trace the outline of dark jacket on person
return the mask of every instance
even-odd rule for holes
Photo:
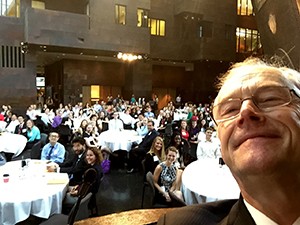
[[[149,151],[151,147],[153,141],[159,134],[156,130],[152,129],[154,130],[148,132],[142,140],[142,141],[138,146],[139,149],[143,149],[145,152],[145,153]]]
[[[196,205],[189,206],[173,210],[160,218],[157,225],[180,225],[184,224],[195,225],[193,224],[202,225],[255,225],[255,223],[244,203],[242,197],[239,199],[229,200],[225,200],[208,203]]]
[[[59,164],[61,173],[68,173],[70,178],[69,186],[74,186],[80,184],[82,181],[83,175],[86,169],[90,167],[89,166],[86,161],[85,159],[86,157],[86,151],[81,155],[80,159],[78,155],[74,154],[73,157],[71,157],[65,162]]]

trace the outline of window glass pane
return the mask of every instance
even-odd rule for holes
[[[160,27],[159,25],[160,30],[159,35],[161,36],[165,36],[165,21],[161,20],[160,21]]]
[[[117,24],[121,24],[125,25],[126,23],[126,6],[119,5],[115,5],[115,21]]]
[[[41,1],[39,1],[33,0],[32,3],[32,8],[41,9],[45,9],[45,3]]]
[[[140,27],[148,27],[148,19],[149,11],[147,10],[142,9],[138,9],[137,12],[137,26]]]
[[[156,20],[155,19],[151,19],[151,35],[156,35]]]

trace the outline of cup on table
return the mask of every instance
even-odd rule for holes
[[[9,181],[9,174],[3,174],[3,181],[4,183],[8,183]]]

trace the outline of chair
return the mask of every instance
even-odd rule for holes
[[[41,153],[42,145],[42,141],[40,140],[34,144],[30,152],[30,158],[33,159],[41,159]]]
[[[40,137],[41,135],[41,140],[40,138],[42,146],[40,147],[43,147],[48,141],[48,135],[45,133],[41,133]]]
[[[171,206],[174,207],[182,207],[187,205],[184,201],[176,196],[173,192],[169,192],[169,195],[172,201],[171,202]]]
[[[168,205],[157,203],[155,200],[155,188],[153,180],[153,176],[152,172],[149,171],[146,175],[146,179],[149,187],[150,187],[151,195],[151,204],[153,208],[164,208],[169,207]]]
[[[79,190],[77,202],[76,203],[72,208],[69,214],[69,215],[58,214],[52,215],[49,219],[42,223],[40,224],[47,225],[57,224],[64,225],[73,225],[74,221],[76,221],[88,218],[90,214],[88,208],[88,204],[92,196],[90,189],[92,185],[95,181],[96,180],[97,172],[94,168],[90,168],[84,172],[83,181]]]
[[[150,186],[149,185],[146,179],[145,178],[145,159],[143,159],[141,163],[142,164],[143,174],[143,186],[142,195],[141,208],[143,208],[144,200],[145,193],[146,187]]]
[[[43,225],[51,225],[55,224],[64,225],[71,225],[76,221],[82,220],[88,218],[89,216],[88,204],[92,196],[92,193],[90,192],[81,200],[76,214],[76,204],[73,206],[69,214],[70,215],[59,214],[55,214],[52,216],[47,220],[40,224]],[[74,219],[72,223],[71,222],[71,218],[73,218],[74,216]]]

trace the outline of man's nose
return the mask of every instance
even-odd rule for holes
[[[256,105],[251,98],[247,98],[249,99],[246,99],[242,102],[239,114],[239,115],[238,119],[240,123],[241,122],[246,120],[257,121],[261,120],[263,117],[263,113],[262,115],[261,111]]]

